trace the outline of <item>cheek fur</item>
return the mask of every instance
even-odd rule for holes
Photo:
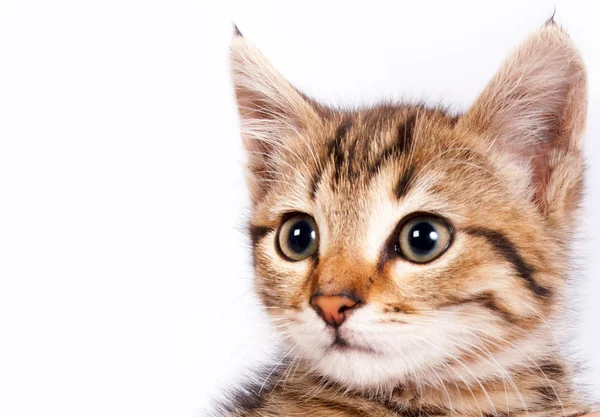
[[[332,332],[328,329],[324,322],[319,317],[310,307],[306,306],[294,314],[294,321],[287,326],[287,334],[290,343],[298,347],[307,358],[312,359],[317,359],[323,352],[329,348],[333,340]]]
[[[511,366],[521,360],[519,354],[533,354],[533,350],[540,345],[538,339],[530,335],[525,343],[518,346],[507,339],[509,335],[501,321],[487,310],[471,306],[440,311],[427,315],[408,315],[385,313],[374,306],[366,306],[351,316],[339,331],[340,335],[351,344],[365,350],[341,352],[330,348],[334,338],[332,330],[326,327],[313,310],[306,306],[299,312],[294,314],[294,322],[287,327],[286,333],[297,354],[313,362],[318,371],[345,385],[357,388],[371,388],[397,384],[415,377],[436,384],[440,378],[451,381],[458,377],[463,381],[472,382],[483,376],[501,377],[498,365]],[[402,316],[402,323],[387,322],[388,316]],[[492,356],[490,350],[502,347],[502,354]]]
[[[255,284],[257,292],[262,296],[263,301],[268,307],[297,308],[299,304],[305,301],[305,288],[311,272],[313,260],[309,259],[296,262],[291,262],[282,258],[277,249],[276,238],[276,232],[274,231],[264,237],[255,249]]]

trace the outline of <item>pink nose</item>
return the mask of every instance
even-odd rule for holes
[[[311,305],[315,310],[328,325],[335,327],[339,327],[346,319],[351,309],[357,307],[361,302],[355,297],[343,294],[329,296],[327,295],[313,295],[311,298]]]

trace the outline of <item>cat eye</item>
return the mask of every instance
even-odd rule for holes
[[[445,221],[438,217],[431,215],[420,215],[408,219],[401,228],[396,249],[408,261],[416,263],[425,263],[433,261],[444,253],[450,246],[452,239],[452,229]]]
[[[288,218],[281,226],[278,232],[277,241],[280,252],[290,261],[301,261],[315,254],[318,249],[318,233],[315,221],[309,216],[305,214],[296,214]]]

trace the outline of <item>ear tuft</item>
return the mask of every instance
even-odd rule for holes
[[[243,37],[243,35],[235,23],[233,23],[233,37]]]
[[[554,19],[556,14],[556,6],[554,6],[553,12],[549,19],[547,19],[546,23],[545,21],[545,25],[555,25],[556,23]]]

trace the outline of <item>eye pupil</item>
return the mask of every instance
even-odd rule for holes
[[[408,234],[408,242],[414,252],[418,255],[426,255],[432,252],[436,248],[439,237],[438,233],[433,225],[429,222],[421,221],[412,226]]]
[[[312,244],[316,237],[316,232],[308,222],[304,220],[300,220],[291,227],[290,232],[288,238],[288,246],[290,249],[298,254],[302,254],[303,253],[312,246]]]

